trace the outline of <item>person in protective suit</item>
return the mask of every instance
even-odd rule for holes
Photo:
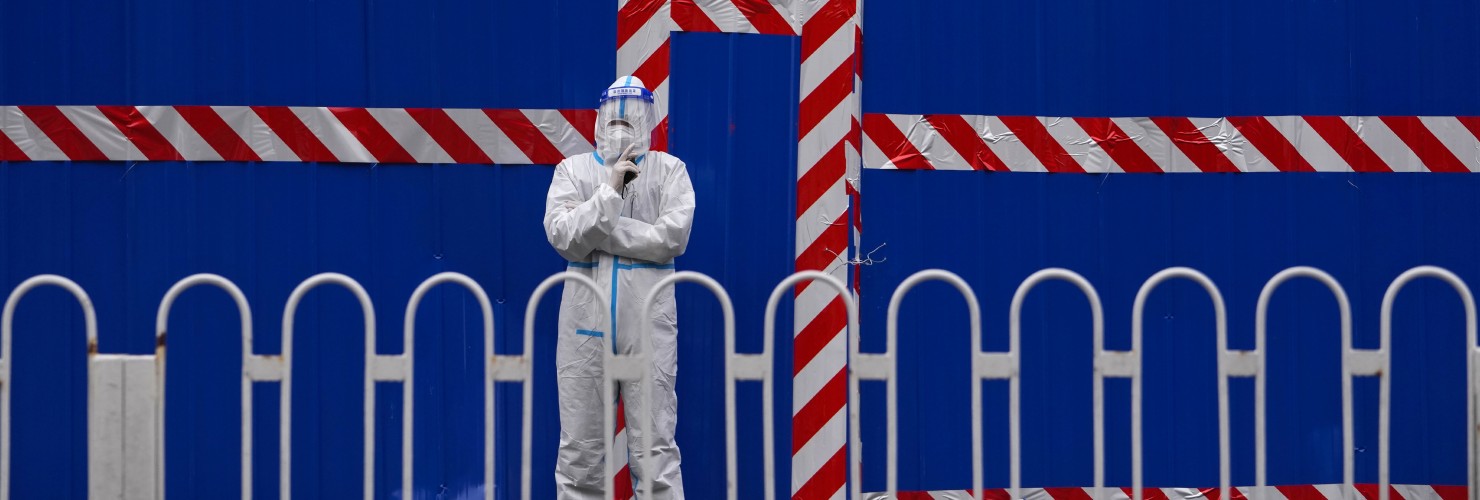
[[[562,293],[556,358],[561,434],[555,476],[558,499],[602,499],[604,466],[603,433],[603,348],[625,355],[640,350],[640,335],[651,335],[654,394],[643,394],[640,383],[619,383],[619,393],[625,407],[629,450],[613,450],[628,454],[634,485],[642,478],[652,476],[654,499],[683,499],[679,449],[675,441],[677,405],[675,392],[677,320],[673,286],[658,292],[651,316],[639,310],[656,283],[674,272],[674,259],[684,253],[690,234],[695,206],[693,189],[684,162],[664,152],[648,150],[656,119],[653,95],[636,77],[619,77],[601,96],[595,127],[596,152],[568,157],[557,166],[547,196],[544,225],[549,243],[568,261],[568,269],[592,278],[611,300],[607,307],[585,287],[565,286]],[[651,420],[652,450],[642,449],[642,419]],[[652,414],[638,415],[645,398]],[[643,468],[643,457],[651,456],[651,471]]]

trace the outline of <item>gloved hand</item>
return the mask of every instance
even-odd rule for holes
[[[620,157],[621,158],[613,167],[610,175],[608,184],[615,190],[619,192],[625,187],[626,183],[636,178],[639,173],[637,166],[632,160],[630,153],[635,144],[627,148]]]

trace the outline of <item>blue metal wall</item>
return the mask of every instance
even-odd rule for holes
[[[457,270],[478,279],[495,299],[500,352],[512,352],[528,294],[539,280],[563,267],[538,228],[550,167],[182,163],[0,163],[0,290],[43,271],[69,275],[88,289],[98,307],[103,352],[150,353],[154,309],[171,282],[194,272],[218,272],[238,282],[252,300],[260,352],[278,352],[281,307],[295,283],[322,270],[360,278],[375,299],[381,352],[399,352],[403,304],[418,281],[440,270]],[[864,275],[865,347],[881,348],[883,309],[893,286],[916,269],[944,266],[964,274],[984,297],[988,347],[1005,348],[1005,310],[1013,287],[1031,271],[1053,264],[1077,269],[1096,283],[1106,299],[1109,347],[1127,347],[1130,299],[1142,279],[1161,267],[1180,264],[1202,268],[1225,288],[1234,347],[1251,346],[1253,302],[1263,281],[1288,264],[1322,265],[1350,287],[1359,347],[1376,345],[1376,309],[1386,282],[1411,264],[1438,264],[1480,284],[1475,226],[1480,215],[1480,179],[1446,175],[1274,175],[1080,176],[866,171],[865,248],[888,244]],[[1480,114],[1480,100],[1470,88],[1480,67],[1477,7],[1465,2],[1248,2],[1203,6],[1163,0],[1124,6],[1082,0],[1016,3],[865,2],[865,111],[1053,115]],[[217,3],[147,0],[114,3],[0,0],[0,104],[179,104],[586,108],[614,75],[615,2],[354,1]],[[787,37],[681,34],[673,38],[672,150],[689,163],[700,203],[691,249],[678,266],[711,274],[729,287],[740,315],[741,349],[759,348],[760,314],[770,287],[792,270],[797,39]],[[82,335],[74,304],[60,292],[44,291],[25,301],[17,317],[13,487],[17,498],[85,497]],[[217,497],[238,488],[235,312],[222,294],[202,290],[185,295],[171,324],[169,489],[177,498]],[[310,295],[299,315],[294,413],[294,493],[300,497],[359,496],[361,328],[350,294],[328,288]],[[450,287],[433,293],[418,322],[416,497],[459,498],[478,492],[481,473],[480,313],[468,296]],[[1395,349],[1394,481],[1462,484],[1463,393],[1458,301],[1426,283],[1400,299]],[[1280,484],[1339,481],[1334,303],[1316,286],[1300,282],[1279,296],[1271,317],[1271,480]],[[1214,484],[1211,309],[1197,290],[1180,282],[1155,295],[1149,316],[1147,371],[1148,485]],[[1029,485],[1089,484],[1089,350],[1083,301],[1068,286],[1047,286],[1029,301],[1025,326],[1026,480]],[[967,486],[965,332],[954,315],[962,305],[941,287],[928,287],[907,303],[902,345],[904,488],[962,488]],[[723,487],[718,305],[693,288],[681,293],[680,436],[689,491],[707,498]],[[544,334],[537,347],[535,498],[549,498],[556,432],[551,338]],[[399,388],[380,388],[376,492],[392,497],[399,471]],[[266,498],[276,493],[276,389],[257,388],[256,491]],[[1249,385],[1235,382],[1235,481],[1252,482]],[[1110,454],[1128,457],[1126,386],[1110,390]],[[1358,417],[1360,481],[1375,481],[1375,416],[1369,410]],[[988,383],[989,442],[1005,446],[1004,388]],[[517,391],[500,389],[500,444],[517,444]],[[742,420],[742,473],[754,478],[760,461],[754,418]],[[881,391],[866,389],[866,439],[880,444]],[[882,445],[866,447],[867,487],[882,487]],[[1003,453],[993,453],[987,478],[1005,486]],[[513,455],[500,453],[500,485],[516,479]],[[1127,463],[1111,460],[1111,484],[1128,483]],[[1359,384],[1358,405],[1375,405],[1375,384]],[[554,327],[553,298],[538,318],[543,332]],[[758,390],[746,388],[741,407],[758,408]]]
[[[1480,283],[1477,263],[1480,181],[1469,176],[1389,174],[1114,175],[1110,176],[864,171],[864,250],[883,244],[886,263],[863,269],[865,350],[882,350],[885,312],[892,288],[917,269],[942,266],[961,273],[982,295],[987,347],[1006,349],[1007,308],[1018,283],[1040,267],[1072,268],[1094,281],[1105,301],[1108,348],[1129,348],[1130,306],[1141,281],[1165,266],[1187,265],[1203,270],[1219,284],[1228,302],[1232,348],[1252,348],[1254,304],[1265,280],[1289,265],[1314,265],[1333,273],[1351,294],[1358,347],[1376,347],[1378,310],[1387,282],[1412,265],[1448,266],[1473,286]],[[864,104],[865,112],[1075,116],[1399,115],[1472,115],[1480,113],[1480,96],[1468,89],[1480,74],[1480,8],[1469,2],[1272,1],[1220,2],[1055,0],[1042,2],[865,1]],[[1393,482],[1413,484],[1464,484],[1463,310],[1446,286],[1424,281],[1398,299],[1394,335]],[[1146,338],[1146,482],[1154,486],[1205,486],[1217,484],[1214,355],[1211,305],[1198,286],[1177,282],[1156,293],[1148,304]],[[1277,295],[1270,316],[1270,480],[1273,485],[1340,482],[1339,341],[1334,302],[1319,284],[1299,282]],[[1084,300],[1073,287],[1057,283],[1032,294],[1024,313],[1024,483],[1036,486],[1084,486],[1092,482],[1089,315]],[[963,303],[944,285],[923,288],[906,302],[901,333],[901,488],[958,489],[969,485],[966,334]],[[1115,381],[1108,393],[1108,483],[1129,485],[1128,384]],[[989,484],[1006,486],[1006,384],[985,384]],[[1233,383],[1234,484],[1253,484],[1252,384]],[[1376,382],[1357,383],[1357,481],[1376,482]],[[881,387],[865,389],[865,442],[883,443]],[[865,488],[883,488],[882,445],[865,447]]]
[[[864,5],[864,110],[882,113],[944,113],[1049,116],[1427,115],[1480,115],[1480,96],[1470,90],[1480,70],[1480,5],[1459,0],[1422,0],[1398,3],[1367,0],[1255,0],[1231,2],[1052,0],[1029,2],[934,0],[903,2],[865,0]]]

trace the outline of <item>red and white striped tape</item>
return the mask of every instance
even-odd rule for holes
[[[1028,117],[1019,116],[865,114],[864,166],[868,168],[939,169],[1049,172],[1294,172],[1303,171],[1372,172],[1480,172],[1480,117],[1424,116],[1262,116],[1214,118],[1159,117],[1101,118]]]
[[[795,35],[800,18],[792,5],[796,0],[661,0],[619,0],[617,34],[617,76],[632,75],[644,82],[656,95],[659,124],[654,135],[653,150],[666,150],[669,125],[667,109],[670,69],[670,32],[682,31]]]
[[[814,1],[802,27],[801,53],[797,199],[795,234],[797,249],[795,271],[822,270],[847,283],[848,271],[845,263],[850,233],[849,200],[849,172],[856,172],[859,161],[856,129],[858,112],[857,85],[858,4],[856,0]],[[847,317],[842,296],[825,286],[798,286],[794,309],[793,405],[791,482],[793,499],[840,499],[845,493],[848,464],[847,441]]]
[[[1204,118],[1155,117],[1095,118],[869,114],[862,119],[864,168],[945,169],[1057,172],[1258,172],[1297,171],[1419,172],[1480,172],[1480,117],[1416,116],[1345,117],[1291,116]],[[591,151],[593,110],[537,110],[243,106],[0,106],[0,161],[303,161],[365,163],[555,164],[566,156]],[[822,186],[836,171],[852,172],[848,147],[835,152],[825,141],[802,135],[801,161],[799,204],[808,209],[834,186]],[[843,77],[817,69],[837,61],[806,58],[802,85],[806,132],[823,124],[825,101],[835,100],[838,91],[813,95],[822,84],[839,85]],[[821,182],[806,175],[819,165],[828,173]],[[753,30],[754,26],[733,21],[727,25]],[[829,53],[807,45],[808,55]],[[843,176],[856,183],[856,173]]]
[[[859,165],[858,112],[854,85],[856,81],[857,0],[815,2],[746,0],[629,0],[620,4],[618,19],[618,74],[632,73],[657,90],[660,110],[665,110],[669,70],[669,32],[692,31],[797,35],[800,27],[802,50],[796,241],[796,270],[827,270],[846,281],[846,268],[838,264],[840,255],[846,255],[848,233],[846,175]],[[846,320],[840,296],[822,286],[801,286],[796,297],[794,328],[795,335],[792,468],[792,498],[833,498],[842,494],[846,478],[846,335]],[[655,149],[666,144],[667,115],[662,111]]]
[[[672,17],[678,31],[797,35],[800,24],[800,12],[794,12],[796,0],[776,0],[769,2],[765,0],[672,0]]]
[[[0,161],[300,161],[360,163],[388,163],[555,164],[569,155],[592,151],[595,110],[542,110],[245,106],[0,106]]]
[[[1256,487],[1234,487],[1229,495],[1235,500],[1344,500],[1353,496],[1342,495],[1343,485],[1339,484],[1270,486],[1261,493]],[[1390,499],[1395,500],[1467,500],[1467,487],[1434,485],[1390,485]],[[899,492],[898,500],[974,500],[978,499],[1010,500],[1010,493],[1004,489],[987,489],[982,497],[974,497],[969,490],[950,490],[919,492]],[[1143,488],[1144,500],[1218,500],[1219,488]],[[1039,488],[1022,490],[1025,500],[1093,500],[1095,492],[1093,488]],[[1131,498],[1132,489],[1105,487],[1106,500],[1127,500]],[[1378,484],[1356,484],[1355,489],[1366,500],[1378,500]],[[885,499],[885,493],[866,493],[864,499]]]
[[[775,34],[795,36],[811,9],[806,2],[794,0],[637,0],[619,0],[617,34],[617,76],[630,74],[639,78],[656,94],[659,124],[653,136],[653,150],[666,150],[669,127],[667,109],[670,69],[670,32],[678,31]],[[622,490],[619,484],[618,498],[631,498],[630,486]],[[798,318],[801,318],[803,302],[799,296],[797,303]],[[619,480],[628,477],[627,467],[621,467]],[[625,428],[618,427],[619,436],[625,436]],[[839,430],[839,451],[843,441]],[[803,242],[798,238],[799,252]],[[807,91],[803,83],[803,95]]]

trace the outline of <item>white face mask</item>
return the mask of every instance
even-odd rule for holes
[[[609,125],[607,132],[607,142],[612,146],[613,156],[620,156],[622,152],[626,151],[628,147],[637,142],[637,136],[635,130],[629,125],[621,123]],[[615,158],[614,161],[619,161],[631,158]],[[633,150],[633,156],[641,153]]]

